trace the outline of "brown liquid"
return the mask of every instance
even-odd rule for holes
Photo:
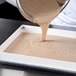
[[[67,38],[63,37],[53,36],[47,36],[47,40],[48,39],[46,42],[42,42],[40,41],[40,37],[39,36],[41,35],[37,34],[25,33],[23,33],[9,46],[6,50],[6,52],[18,54],[32,56],[40,57],[44,58],[55,59],[59,60],[68,61],[76,62],[76,39]]]
[[[41,40],[44,41],[46,40],[46,36],[49,25],[52,19],[54,19],[56,17],[60,10],[60,8],[56,1],[57,0],[20,0],[20,3],[25,13],[26,13],[33,18],[32,19],[31,21],[35,23],[38,23],[40,25],[42,32],[42,36]],[[31,18],[30,17],[30,19],[31,19]]]

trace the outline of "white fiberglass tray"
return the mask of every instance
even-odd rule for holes
[[[11,63],[15,63],[19,64],[32,66],[37,67],[50,69],[63,70],[61,71],[75,72],[76,74],[76,45],[75,47],[76,43],[76,32],[74,31],[72,31],[62,30],[49,28],[48,31],[47,42],[41,43],[37,42],[37,43],[38,44],[34,45],[35,44],[34,40],[40,38],[40,31],[41,33],[40,27],[32,26],[23,25],[15,31],[0,47],[0,61],[8,62]],[[41,47],[42,45],[43,47],[43,48]],[[31,38],[31,42],[30,40]],[[51,46],[48,46],[49,45]],[[46,47],[47,46],[49,47]]]

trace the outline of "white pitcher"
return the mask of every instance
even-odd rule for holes
[[[21,6],[21,4],[20,4],[20,0],[6,0],[9,3],[12,4],[14,6],[17,7],[20,12],[24,16],[24,18],[28,19],[29,21],[33,21],[33,17],[30,14],[27,13],[28,12],[23,10],[23,7]],[[57,0],[58,2],[59,0]],[[55,7],[56,7],[56,4]],[[52,1],[53,1],[53,0]],[[54,0],[55,1],[55,0]],[[58,7],[58,6],[57,7]]]

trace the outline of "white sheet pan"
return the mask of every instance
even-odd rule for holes
[[[57,60],[44,58],[31,56],[22,55],[9,53],[4,52],[7,47],[22,33],[23,32],[38,33],[42,32],[40,31],[40,27],[33,26],[23,25],[17,29],[4,43],[0,46],[0,62],[17,63],[15,64],[18,64],[25,65],[37,67],[49,69],[57,70],[71,72],[76,73],[76,62],[72,62]],[[74,31],[63,30],[50,28],[49,27],[48,32],[47,34],[50,35],[60,36],[65,37],[72,38],[76,39],[76,32]]]

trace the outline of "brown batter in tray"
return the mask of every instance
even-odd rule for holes
[[[76,62],[76,39],[62,37],[54,36],[47,36],[47,41],[45,42],[40,42],[39,38],[40,40],[40,35],[38,34],[24,33],[22,33],[11,45],[7,48],[5,52],[13,53],[18,54],[31,56],[42,57],[51,59],[55,59],[65,61]]]

